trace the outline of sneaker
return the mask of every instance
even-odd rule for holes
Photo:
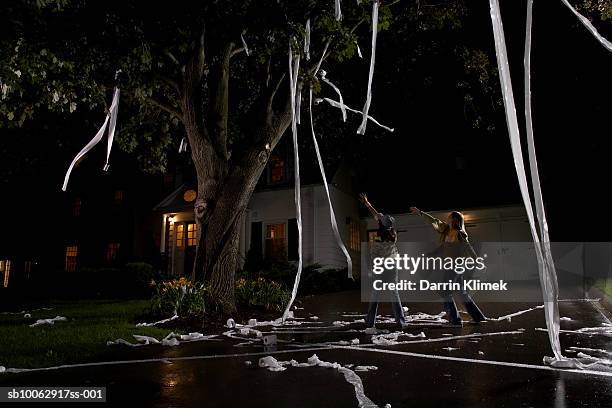
[[[451,321],[449,324],[450,327],[456,327],[461,328],[463,327],[463,323],[462,320],[457,320],[459,321]]]

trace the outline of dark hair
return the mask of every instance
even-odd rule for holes
[[[450,213],[451,225],[450,223],[450,228],[454,229],[467,234],[465,230],[465,222],[464,217],[462,213],[457,211],[453,211]]]
[[[397,240],[397,234],[394,228],[392,227],[387,228],[383,226],[381,222],[379,220],[378,227],[378,236],[382,242],[391,242],[395,243]]]

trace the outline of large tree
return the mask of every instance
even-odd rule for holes
[[[181,137],[187,137],[197,178],[198,198],[194,209],[199,235],[194,277],[208,280],[216,296],[224,301],[227,313],[234,309],[234,274],[238,259],[238,232],[247,204],[272,151],[291,124],[291,101],[288,83],[288,47],[291,42],[294,53],[302,54],[298,88],[321,89],[314,67],[322,57],[327,65],[337,65],[354,56],[360,43],[367,61],[371,30],[371,1],[343,2],[342,20],[335,19],[334,0],[291,0],[162,2],[62,0],[24,0],[3,2],[0,47],[0,127],[18,127],[42,114],[67,115],[75,111],[90,112],[90,118],[102,117],[114,86],[121,87],[122,97],[117,142],[123,150],[133,153],[147,171],[165,171],[168,151],[176,152]],[[391,27],[399,35],[458,27],[466,11],[465,0],[430,3],[426,1],[381,1],[379,31]],[[307,19],[312,25],[310,60],[305,59],[303,44]],[[463,59],[487,65],[486,59],[476,52],[463,52]],[[399,51],[404,61],[413,61],[423,47]],[[367,80],[367,64],[360,64],[363,96]],[[363,100],[353,101],[352,105],[360,109]],[[323,56],[324,45],[329,42],[328,52]],[[245,52],[242,37],[248,46],[249,54]]]
[[[345,8],[341,22],[334,19],[334,1],[207,1],[151,4],[136,2],[102,2],[70,0],[16,2],[8,5],[8,31],[2,43],[0,120],[4,126],[20,126],[43,110],[66,114],[84,108],[102,113],[113,87],[120,87],[123,95],[118,142],[125,150],[136,152],[149,170],[163,170],[168,146],[183,135],[187,137],[197,178],[197,198],[195,212],[199,235],[194,276],[209,281],[215,295],[223,301],[228,312],[234,309],[234,272],[237,266],[239,226],[252,193],[272,151],[291,123],[291,101],[287,76],[288,47],[291,42],[295,53],[304,53],[305,22],[310,18],[313,30],[310,61],[303,61],[298,86],[317,86],[314,69],[319,58],[340,61],[350,57],[356,50],[357,28],[368,25],[371,2]],[[380,27],[384,27],[388,12],[382,10]],[[321,54],[328,40],[331,44],[325,56]]]

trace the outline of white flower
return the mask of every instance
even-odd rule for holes
[[[21,71],[19,70],[13,72],[18,76],[16,77],[20,78],[21,76]]]
[[[75,111],[77,107],[77,104],[75,102],[71,102],[70,105],[70,111],[71,113]]]
[[[57,91],[54,91],[53,98],[53,102],[58,102],[59,100],[59,95]]]
[[[8,85],[4,84],[3,83],[1,88],[2,90],[2,99],[5,99],[7,95],[10,90],[10,87]]]

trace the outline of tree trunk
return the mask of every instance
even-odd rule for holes
[[[225,315],[235,313],[235,298],[234,294],[235,272],[239,266],[240,254],[240,232],[247,206],[259,179],[266,165],[272,149],[269,142],[262,145],[256,144],[249,149],[238,163],[233,163],[220,182],[212,182],[210,177],[201,178],[198,172],[198,197],[195,210],[198,233],[198,242],[192,278],[199,281],[205,281],[210,285],[213,295],[221,304]],[[265,138],[258,134],[256,140],[271,140],[276,144],[288,126],[265,128]],[[221,159],[215,154],[197,155],[193,153],[196,168],[201,167],[196,161],[205,161],[214,168],[223,168],[225,165],[210,163]]]
[[[276,87],[263,96],[266,103],[256,104],[257,113],[253,115],[253,137],[244,148],[232,154],[227,148],[228,130],[228,102],[229,61],[233,46],[231,42],[224,50],[215,70],[215,80],[208,85],[212,86],[210,112],[207,116],[202,110],[202,89],[198,85],[204,69],[200,61],[189,64],[185,71],[181,101],[182,120],[190,145],[198,183],[198,196],[194,209],[198,233],[195,259],[192,280],[201,280],[208,283],[216,300],[222,304],[224,314],[235,313],[234,281],[239,259],[240,231],[246,209],[256,185],[268,161],[270,154],[291,122],[289,91],[279,113],[273,109],[272,102],[282,78]],[[204,125],[207,118],[209,123]]]

